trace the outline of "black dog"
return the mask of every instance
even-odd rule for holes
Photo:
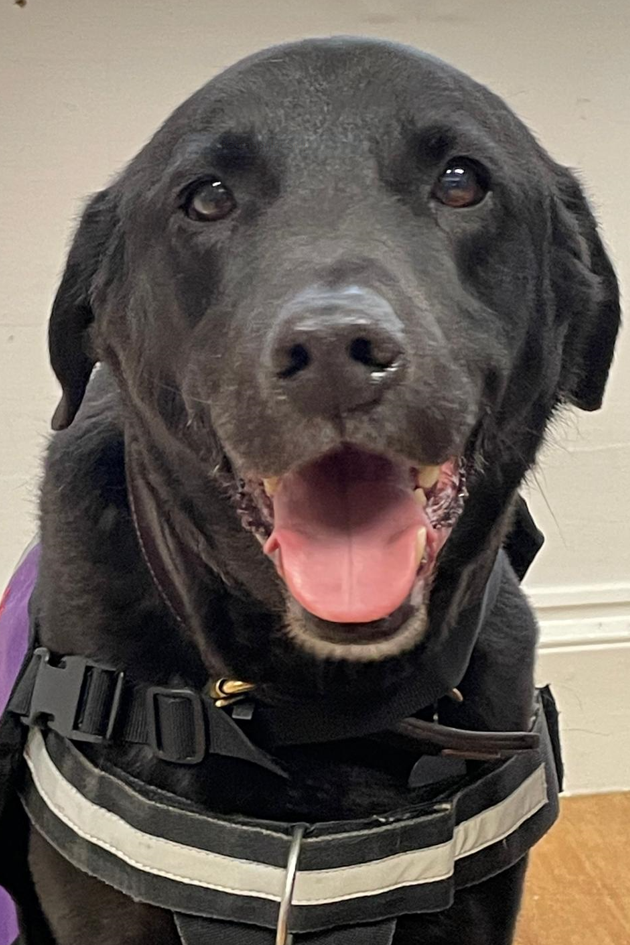
[[[617,284],[580,188],[570,172],[554,163],[498,97],[438,60],[392,44],[345,39],[309,41],[267,50],[228,69],[181,106],[116,181],[90,201],[78,230],[52,313],[49,348],[63,394],[47,462],[41,507],[42,557],[35,607],[41,642],[55,653],[79,653],[123,669],[139,682],[200,688],[221,675],[253,682],[262,701],[305,709],[327,706],[331,720],[380,701],[421,669],[428,645],[447,636],[482,593],[498,549],[510,530],[517,489],[534,461],[548,422],[564,403],[594,411],[601,403],[619,321]],[[392,749],[357,739],[282,749],[274,753],[291,775],[281,781],[243,761],[218,758],[188,768],[155,761],[146,749],[91,749],[92,760],[104,759],[211,812],[289,821],[336,820],[370,815],[408,803],[408,787]],[[492,731],[528,728],[533,698],[534,619],[510,571],[474,650],[451,725]],[[58,945],[179,942],[170,913],[135,902],[71,866],[33,830],[29,862],[43,914]],[[525,859],[493,878],[459,892],[448,910],[399,919],[394,944],[498,945],[511,942],[525,867]],[[152,575],[139,546],[165,569]]]

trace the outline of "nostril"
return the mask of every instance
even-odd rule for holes
[[[348,351],[351,359],[360,363],[368,367],[373,370],[382,371],[392,367],[399,353],[398,350],[394,351],[391,346],[384,346],[380,347],[369,339],[363,338],[356,338],[349,344]]]
[[[278,372],[278,377],[283,379],[290,378],[297,374],[307,367],[311,363],[311,358],[308,351],[304,345],[300,344],[295,344],[286,351],[286,364],[284,368]]]
[[[261,387],[290,410],[292,406],[307,416],[335,418],[355,409],[372,409],[392,388],[400,386],[408,375],[410,349],[404,325],[388,301],[370,289],[352,286],[341,289],[332,289],[315,285],[286,301],[277,312],[261,351]]]

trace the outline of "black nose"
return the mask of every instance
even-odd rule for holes
[[[267,362],[276,389],[305,413],[313,415],[334,415],[379,401],[386,389],[401,381],[406,365],[404,329],[388,301],[372,290],[358,287],[349,287],[342,290],[312,289],[302,293],[285,306],[270,340]]]

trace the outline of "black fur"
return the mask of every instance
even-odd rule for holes
[[[414,672],[424,648],[376,663],[322,660],[303,650],[284,631],[289,605],[282,582],[236,514],[234,498],[237,477],[278,475],[344,441],[432,464],[465,453],[471,473],[466,508],[442,554],[430,601],[428,638],[449,632],[463,606],[478,598],[494,554],[508,530],[515,492],[535,458],[548,422],[563,402],[594,410],[600,405],[619,321],[617,284],[582,192],[570,172],[554,163],[498,97],[440,61],[391,44],[346,39],[309,41],[265,51],[225,71],[181,106],[113,184],[89,203],[75,238],[50,322],[51,361],[63,388],[54,437],[48,455],[41,504],[43,555],[37,600],[42,642],[53,650],[104,659],[147,681],[202,687],[218,670],[265,684],[280,698],[335,698],[350,688],[357,698],[376,698],[392,682]],[[363,410],[306,416],[269,381],[267,347],[284,306],[313,284],[333,288],[357,284],[386,298],[403,327],[408,367],[404,379]],[[287,786],[230,760],[182,769],[155,763],[141,751],[116,752],[117,763],[213,809],[286,819],[341,818],[391,808],[407,795],[393,755],[347,744],[284,753],[293,776]],[[535,622],[515,579],[506,579],[462,685],[465,701],[451,721],[463,727],[520,728],[527,725],[531,707]],[[132,903],[72,869],[37,837],[31,838],[31,868],[45,913],[59,945],[176,942],[170,917]],[[395,945],[499,945],[511,942],[524,869],[524,864],[458,896],[454,907],[439,916],[411,917],[401,922]],[[136,443],[135,476],[150,479],[166,523],[182,546],[196,546],[195,567],[186,574],[186,628],[167,609],[141,558],[127,500],[125,440]],[[431,200],[432,185],[450,157],[468,155],[488,168],[493,190],[479,206],[456,211]],[[222,221],[203,225],[184,216],[181,195],[192,182],[212,173],[235,193],[239,209]],[[99,367],[83,400],[92,367]],[[291,616],[307,625],[307,613]]]

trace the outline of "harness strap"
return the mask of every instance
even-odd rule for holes
[[[183,945],[203,945],[210,941],[215,941],[221,945],[277,945],[277,933],[272,930],[230,922],[208,920],[200,917],[182,914],[174,914],[175,923]],[[366,945],[391,945],[396,929],[396,920],[392,919],[377,923],[363,923],[359,925],[322,931],[296,936],[290,935],[281,945],[293,945]]]
[[[418,743],[430,746],[438,753],[451,757],[460,757],[472,760],[489,760],[507,758],[518,752],[538,747],[539,737],[535,732],[508,731],[504,732],[482,731],[472,731],[450,727],[413,718],[407,718],[396,724],[392,731],[407,740],[407,749],[417,752]]]
[[[73,654],[54,658],[44,646],[34,650],[29,663],[10,700],[7,710],[20,716],[25,725],[47,728],[73,741],[97,744],[116,743],[143,745],[151,749],[156,758],[178,764],[198,764],[210,753],[227,755],[254,763],[282,777],[286,776],[282,768],[265,752],[252,743],[229,714],[216,708],[210,698],[193,690],[134,684],[126,679],[124,672]]]
[[[287,777],[283,767],[256,743],[227,710],[217,708],[207,695],[192,690],[134,684],[128,681],[123,672],[75,655],[53,658],[46,648],[40,647],[35,650],[9,704],[9,711],[18,715],[26,725],[47,728],[72,741],[102,744],[107,743],[145,745],[160,760],[185,765],[201,763],[209,754],[218,754],[251,762],[281,777]],[[501,732],[467,731],[409,717],[396,723],[386,737],[417,755],[421,753],[473,760],[497,760],[538,747],[539,736],[534,732]],[[266,707],[250,707],[263,718],[262,725],[254,726],[251,734],[265,732]]]
[[[33,825],[74,865],[137,900],[172,911],[218,921],[276,930],[279,910],[287,889],[287,868],[296,825],[207,814],[161,790],[137,783],[122,772],[109,773],[93,766],[66,738],[32,729],[25,752],[26,768],[21,797]],[[533,727],[540,747],[516,754],[507,760],[482,764],[454,784],[440,786],[432,800],[362,820],[307,825],[301,843],[286,931],[298,936],[346,926],[386,922],[401,914],[439,911],[450,907],[457,889],[478,883],[516,863],[556,820],[558,806],[558,791],[553,752],[539,695]]]
[[[282,777],[286,773],[259,745],[272,747],[370,735],[394,726],[398,735],[424,745],[430,755],[446,750],[465,756],[502,757],[496,752],[528,749],[532,745],[529,733],[466,733],[426,723],[400,725],[400,720],[440,700],[460,681],[468,665],[471,650],[481,628],[496,599],[507,560],[503,551],[498,554],[480,605],[465,613],[450,644],[425,655],[417,676],[373,706],[352,702],[339,706],[295,704],[276,706],[250,700],[244,712],[243,704],[232,707],[230,712],[217,709],[209,695],[191,689],[144,685],[127,679],[124,672],[78,655],[54,656],[44,647],[36,648],[7,708],[29,725],[45,726],[72,740],[101,744],[113,742],[148,746],[158,759],[179,764],[198,764],[211,752],[250,761]]]

